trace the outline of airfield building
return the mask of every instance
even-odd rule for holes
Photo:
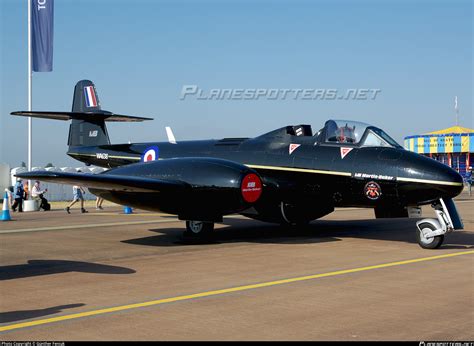
[[[470,167],[474,166],[474,129],[465,128],[460,126],[454,126],[449,128],[420,135],[414,135],[405,137],[404,142],[405,149],[433,158],[451,167],[459,172],[464,178]]]

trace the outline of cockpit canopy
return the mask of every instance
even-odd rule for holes
[[[361,122],[342,120],[328,120],[322,130],[318,139],[321,142],[330,143],[353,144],[361,146],[374,146],[389,147],[402,148],[398,143],[382,130],[376,127]]]
[[[361,122],[345,120],[327,120],[324,127],[313,136],[310,125],[301,125],[290,127],[292,129],[287,133],[297,136],[312,136],[316,139],[316,143],[325,144],[334,144],[349,145],[365,147],[373,146],[382,147],[392,147],[400,149],[404,149],[400,145],[385,132],[379,128]]]

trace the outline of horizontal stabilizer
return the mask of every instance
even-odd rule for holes
[[[95,112],[65,112],[33,111],[18,111],[10,113],[13,115],[30,117],[41,118],[66,121],[75,119],[80,120],[84,120],[93,122],[96,121],[119,122],[139,122],[149,120],[153,120],[153,118],[149,118],[115,114],[110,112],[105,111]]]
[[[126,192],[154,192],[177,191],[186,188],[187,184],[179,181],[169,181],[142,177],[110,174],[105,173],[99,174],[73,173],[42,171],[32,171],[15,175],[20,178],[32,180],[38,180],[46,182],[65,184],[78,185],[92,189]]]

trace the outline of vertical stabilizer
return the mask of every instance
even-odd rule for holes
[[[77,83],[75,87],[73,99],[72,112],[84,113],[91,112],[101,112],[101,108],[97,92],[95,86],[93,82],[89,80],[82,80]]]
[[[105,123],[103,118],[94,117],[94,114],[90,114],[90,119],[85,120],[81,119],[73,119],[70,127],[68,143],[69,147],[82,146],[92,146],[109,145],[110,142]],[[79,113],[102,113],[98,95],[94,83],[89,80],[81,80],[75,86],[73,99],[72,112]]]

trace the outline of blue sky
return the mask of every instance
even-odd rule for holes
[[[155,117],[154,121],[146,123],[108,125],[112,143],[166,140],[165,126],[172,126],[177,140],[257,135],[285,125],[307,123],[319,129],[328,118],[354,119],[378,125],[401,142],[404,136],[431,131],[455,125],[454,96],[459,96],[460,125],[473,128],[473,1],[235,1],[55,0],[54,72],[33,74],[33,110],[70,110],[74,85],[79,79],[92,79],[95,83],[103,108],[117,113]],[[8,115],[13,110],[27,110],[27,0],[1,0],[0,5],[0,161],[15,166],[27,159],[27,119]],[[193,83],[204,89],[221,88],[334,88],[340,90],[355,88],[382,89],[376,100],[315,100],[201,101],[193,99],[180,100],[181,88]],[[33,165],[81,165],[66,156],[68,123],[48,120],[34,120]]]

